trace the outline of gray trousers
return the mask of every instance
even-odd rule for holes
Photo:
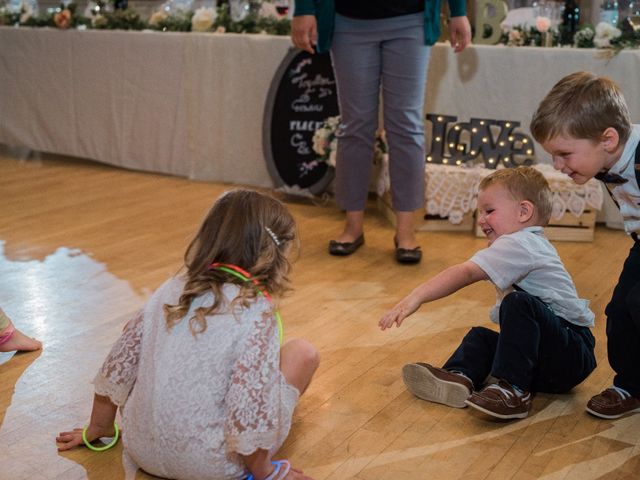
[[[375,135],[378,125],[378,113],[381,85],[382,91],[384,123],[389,149],[391,191],[393,208],[403,212],[415,210],[424,205],[424,173],[425,151],[423,107],[430,48],[424,44],[424,13],[419,13],[384,19],[365,20],[348,18],[337,14],[331,52],[336,81],[342,123],[337,134],[339,138],[337,151],[335,191],[337,204],[346,211],[359,211],[365,208],[373,160]]]

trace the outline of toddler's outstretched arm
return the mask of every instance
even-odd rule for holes
[[[108,397],[95,394],[94,399],[90,422],[86,434],[87,440],[90,442],[102,437],[113,437],[115,433],[114,428],[114,422],[117,410],[117,406],[111,402]],[[83,428],[75,428],[73,431],[61,432],[55,440],[58,442],[63,444],[58,447],[58,451],[64,451],[84,444],[82,436]]]
[[[427,303],[447,296],[466,286],[481,280],[487,280],[488,277],[484,271],[474,263],[470,261],[467,261],[448,268],[438,274],[416,288],[381,318],[379,324],[381,331],[389,328],[395,323],[399,327],[405,318],[414,313],[423,303]]]

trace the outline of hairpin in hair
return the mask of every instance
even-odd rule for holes
[[[280,246],[281,243],[276,234],[268,227],[264,227],[265,229],[272,239],[276,246]]]

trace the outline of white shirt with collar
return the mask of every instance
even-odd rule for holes
[[[495,323],[499,323],[499,309],[502,299],[513,290],[514,284],[526,292],[538,298],[553,310],[555,314],[576,325],[593,327],[595,315],[589,308],[589,301],[579,298],[573,281],[563,264],[556,250],[545,236],[543,226],[531,226],[510,234],[501,235],[488,247],[477,252],[470,260],[484,271],[497,289],[497,301],[490,313],[491,320]]]
[[[628,181],[626,183],[613,185],[606,185],[617,203],[623,218],[625,231],[629,234],[633,232],[640,233],[640,188],[637,181],[635,171],[635,152],[636,148],[640,142],[640,125],[633,125],[631,133],[620,158],[609,170],[609,173],[619,174]]]

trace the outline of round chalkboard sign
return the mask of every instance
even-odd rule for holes
[[[313,137],[315,132],[327,118],[339,114],[335,81],[329,54],[310,54],[304,51],[292,49],[283,60],[273,79],[266,104],[263,126],[263,145],[269,171],[277,187],[285,186],[306,189],[313,194],[322,193],[333,179],[333,169],[324,162],[318,160],[318,156],[313,149]]]

